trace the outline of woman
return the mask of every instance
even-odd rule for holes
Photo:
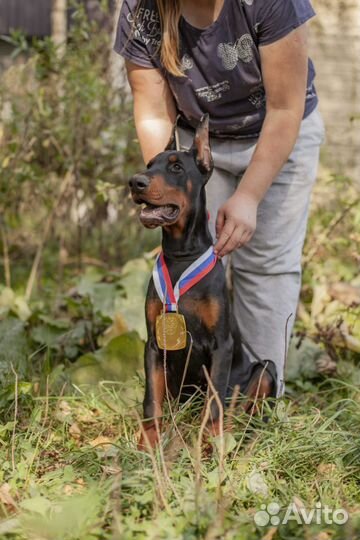
[[[323,139],[323,125],[317,107],[313,65],[307,54],[306,21],[315,14],[308,0],[124,0],[119,21],[115,50],[125,57],[128,76],[133,95],[135,123],[145,163],[165,148],[176,117],[180,113],[179,135],[182,148],[188,147],[199,119],[203,113],[210,113],[211,142],[215,168],[207,187],[207,197],[210,214],[210,227],[215,238],[215,250],[221,258],[230,253],[233,272],[234,313],[244,340],[244,347],[254,362],[258,358],[274,360],[277,370],[279,396],[283,391],[284,364],[301,285],[301,255],[306,229],[310,194],[316,175],[320,145]]]

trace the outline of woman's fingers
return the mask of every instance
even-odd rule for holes
[[[237,196],[234,194],[219,210],[217,215],[216,226],[217,241],[214,247],[214,250],[220,258],[226,255],[235,249],[244,246],[251,238],[256,228],[257,203],[246,198]]]
[[[242,226],[238,226],[234,228],[234,229],[231,235],[218,253],[219,257],[222,257],[230,253],[235,249],[240,247],[245,244],[245,239],[247,236],[247,232]]]
[[[220,256],[222,256],[221,253],[224,247],[227,243],[231,237],[236,226],[234,222],[230,219],[227,219],[224,226],[223,226],[218,239],[217,243],[215,244],[214,251]]]
[[[218,239],[220,235],[224,225],[225,221],[225,212],[221,209],[218,210],[215,227],[216,231],[216,238]]]

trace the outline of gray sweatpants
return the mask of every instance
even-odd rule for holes
[[[307,223],[311,191],[316,178],[319,156],[319,148],[324,139],[324,125],[318,109],[303,120],[296,144],[288,160],[260,203],[258,210],[256,231],[249,243],[231,253],[231,261],[233,285],[233,308],[235,317],[244,340],[261,359],[270,359],[276,364],[278,377],[278,395],[282,395],[284,388],[284,365],[297,307],[301,283],[301,258]],[[211,145],[215,168],[207,186],[207,203],[210,214],[210,229],[215,239],[215,222],[218,209],[234,192],[251,159],[257,143],[256,139],[243,141],[235,140],[223,140],[212,138]],[[179,128],[180,147],[187,150],[192,144],[193,132]],[[250,351],[243,345],[252,362],[256,360]]]

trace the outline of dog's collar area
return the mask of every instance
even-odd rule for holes
[[[210,246],[206,251],[191,264],[182,274],[174,286],[173,286],[165,260],[163,252],[160,253],[155,263],[153,271],[153,281],[158,295],[164,306],[166,312],[177,312],[178,308],[178,304],[180,297],[207,275],[214,267],[217,261],[217,256],[214,252],[213,246]]]

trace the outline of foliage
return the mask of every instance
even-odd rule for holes
[[[111,46],[112,33],[111,25],[103,30],[87,18],[81,3],[74,12],[66,51],[62,55],[49,38],[35,40],[30,44],[16,32],[10,40],[24,61],[15,63],[3,76],[0,82],[0,222],[2,243],[7,240],[13,285],[23,287],[31,261],[40,245],[45,242],[45,250],[41,261],[44,274],[60,282],[69,266],[80,266],[90,258],[102,266],[118,264],[141,252],[147,237],[146,233],[133,218],[134,211],[128,200],[127,178],[141,166],[133,125],[130,121],[132,113],[124,76],[116,78],[123,81],[120,86],[113,82]],[[153,235],[153,245],[158,240]]]
[[[198,453],[200,411],[196,404],[187,404],[173,410],[172,417],[166,415],[161,450],[151,457],[136,450],[138,423],[135,411],[140,412],[140,385],[136,378],[114,387],[104,382],[92,393],[80,387],[75,394],[35,396],[21,409],[16,425],[9,420],[0,433],[1,445],[0,495],[3,519],[0,523],[2,538],[21,540],[27,538],[87,540],[92,538],[115,539],[203,539],[253,540],[260,538],[285,539],[355,539],[359,533],[360,506],[358,484],[360,479],[359,414],[359,387],[352,384],[349,376],[342,381],[329,381],[318,386],[317,393],[302,391],[297,400],[281,400],[270,414],[268,424],[242,415],[235,415],[233,434],[227,434],[222,458],[220,440],[215,441],[214,456],[200,459]],[[293,522],[275,527],[256,527],[254,513],[271,501],[279,502],[283,514],[290,503],[311,508],[319,501],[333,508],[346,508],[352,519],[346,526],[318,525],[305,526]],[[10,450],[15,449],[13,465]]]
[[[22,321],[12,295],[5,289],[0,336],[4,340],[7,353],[0,357],[0,365],[7,366],[7,385],[1,395],[2,421],[0,428],[0,500],[1,511],[0,534],[3,539],[23,540],[28,538],[81,540],[96,539],[170,539],[281,540],[290,539],[328,540],[357,539],[360,533],[360,502],[358,486],[360,480],[359,411],[360,370],[358,353],[348,349],[346,341],[339,341],[332,330],[339,328],[338,317],[346,324],[347,339],[354,345],[359,339],[358,327],[352,322],[359,310],[356,265],[349,245],[341,258],[337,249],[345,232],[357,236],[357,206],[346,213],[330,233],[325,217],[331,204],[333,219],[344,206],[328,195],[326,202],[317,194],[330,185],[323,176],[316,189],[305,258],[306,265],[300,317],[288,360],[288,397],[278,401],[274,409],[265,407],[268,422],[233,411],[233,431],[213,441],[214,455],[199,455],[200,403],[195,401],[179,406],[174,403],[166,408],[161,446],[154,455],[146,456],[136,448],[144,380],[140,367],[143,345],[142,307],[153,254],[127,262],[120,270],[109,272],[90,265],[81,276],[74,276],[54,307],[43,301],[30,302]],[[264,505],[275,501],[280,505],[282,517],[290,503],[310,509],[320,502],[332,508],[345,508],[351,520],[345,525],[301,525],[291,520],[288,524],[257,526],[253,517]],[[316,275],[331,296],[318,296]],[[14,383],[14,372],[7,362],[11,350],[13,369],[18,373],[17,389]],[[327,264],[337,269],[329,273]]]
[[[359,462],[360,398],[360,283],[359,279],[360,211],[358,190],[350,180],[322,170],[315,191],[304,258],[304,274],[300,310],[287,364],[287,395],[272,408],[263,405],[268,422],[232,410],[233,431],[213,441],[213,455],[201,455],[199,440],[201,417],[199,401],[166,406],[161,444],[157,452],[148,456],[137,450],[144,380],[141,368],[145,335],[144,297],[159,237],[151,233],[151,239],[139,228],[125,191],[126,179],[140,163],[125,87],[115,88],[110,77],[109,32],[101,32],[87,20],[81,7],[77,9],[65,54],[61,55],[49,38],[28,43],[21,34],[11,36],[22,61],[12,67],[1,79],[0,222],[3,280],[0,293],[0,538],[12,540],[171,539],[278,540],[283,539],[336,540],[360,538]],[[260,527],[254,523],[254,514],[271,501],[279,502],[282,514],[289,503],[311,508],[319,501],[333,508],[345,508],[352,518],[345,527],[294,524]]]

